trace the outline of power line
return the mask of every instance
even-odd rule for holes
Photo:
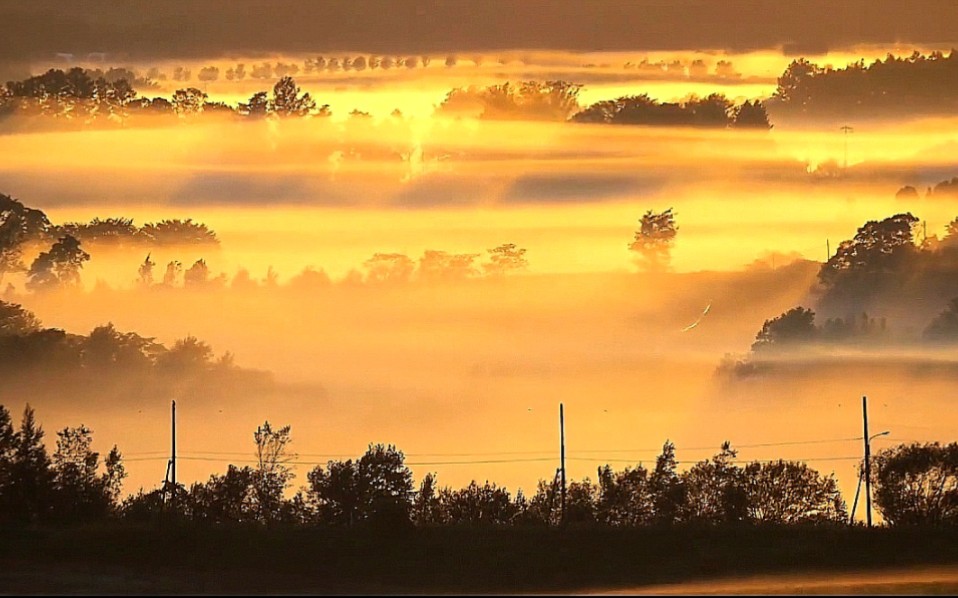
[[[449,465],[468,464],[487,464],[537,462],[554,461],[554,457],[542,457],[540,458],[528,458],[506,459],[453,461],[411,462],[404,462],[405,465],[410,466]],[[177,459],[184,460],[214,462],[223,462],[249,464],[258,464],[257,460],[244,459],[239,460],[216,457],[183,456],[181,453]],[[305,461],[289,460],[282,463],[289,465],[325,465],[326,463],[318,461]]]
[[[776,442],[745,444],[737,444],[731,443],[731,449],[773,447],[782,446],[799,445],[822,444],[844,442],[860,441],[863,437],[856,437],[852,438],[839,438],[815,440],[809,440]],[[580,453],[610,453],[633,452],[657,452],[662,450],[662,446],[657,448],[614,449],[577,450],[573,452]],[[675,451],[711,450],[715,450],[722,447],[711,446],[689,447],[683,447],[677,446]]]
[[[729,460],[725,462],[736,464],[767,463],[775,463],[780,461],[789,462],[805,462],[862,460],[860,456],[851,456],[849,457],[825,457],[803,458],[777,458],[773,459]],[[608,459],[584,457],[570,457],[570,460],[598,462],[635,463],[635,460],[623,459]],[[677,460],[675,464],[694,465],[703,461],[697,461]]]
[[[407,457],[475,457],[525,455],[541,455],[554,454],[554,448],[545,450],[509,451],[464,452],[450,453],[443,452],[431,453],[403,453]],[[744,444],[732,444],[733,449],[772,447],[783,446],[819,444],[860,441],[863,437],[839,438]],[[586,449],[571,451],[576,454],[648,452],[661,452],[662,446],[652,448],[624,448]],[[243,457],[251,455],[253,451],[206,451],[198,450],[194,451],[179,452],[180,455],[209,456],[238,456]],[[356,458],[354,453],[297,453],[301,457],[338,458]],[[718,450],[721,446],[710,445],[693,447],[677,447],[678,451]],[[141,456],[167,454],[161,451],[125,453],[132,456]]]

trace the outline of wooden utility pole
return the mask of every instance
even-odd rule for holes
[[[867,527],[872,527],[871,506],[870,477],[870,451],[868,425],[867,410],[867,397],[863,395],[862,400],[863,411],[864,441],[864,480],[866,500],[866,515]]]
[[[566,506],[566,476],[565,453],[564,428],[564,408],[562,403],[560,403],[560,468],[561,472],[560,503],[560,523],[564,524],[565,520]]]
[[[175,400],[173,400],[171,406],[171,457],[170,461],[171,479],[171,505],[175,505],[176,492],[177,488],[176,475],[176,407]]]

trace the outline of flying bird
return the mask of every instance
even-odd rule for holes
[[[697,320],[688,326],[682,329],[682,333],[688,331],[696,327],[709,312],[712,304],[711,300],[710,302],[705,308],[702,313]]]

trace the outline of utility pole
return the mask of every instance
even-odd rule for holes
[[[560,505],[560,524],[564,524],[565,520],[566,504],[566,477],[565,454],[564,427],[564,405],[560,403],[560,468],[561,472]]]
[[[860,468],[859,473],[855,496],[852,509],[850,515],[849,521],[849,525],[854,524],[855,515],[857,510],[857,505],[859,501],[860,492],[863,479],[863,469]]]
[[[175,400],[172,400],[171,409],[171,457],[170,462],[171,478],[172,482],[171,487],[171,505],[175,506],[175,502],[177,486],[176,477],[176,407]]]
[[[866,515],[867,527],[872,527],[871,506],[870,477],[870,450],[867,413],[867,397],[863,395],[862,399],[864,434],[864,479],[866,499]]]
[[[830,240],[826,238],[826,258],[825,262],[827,263],[831,256],[830,247]]]

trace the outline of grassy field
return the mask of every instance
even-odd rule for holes
[[[258,593],[467,592],[471,593],[605,591],[676,587],[662,584],[706,582],[698,590],[706,593],[720,579],[774,575],[829,580],[840,574],[865,575],[849,588],[870,586],[881,570],[922,567],[951,571],[958,569],[958,529],[816,529],[812,528],[636,529],[418,529],[401,532],[331,529],[266,529],[225,526],[210,527],[104,525],[82,528],[0,530],[0,593]],[[922,577],[904,592],[937,591],[942,585],[922,586]],[[783,593],[805,592],[785,583]]]

